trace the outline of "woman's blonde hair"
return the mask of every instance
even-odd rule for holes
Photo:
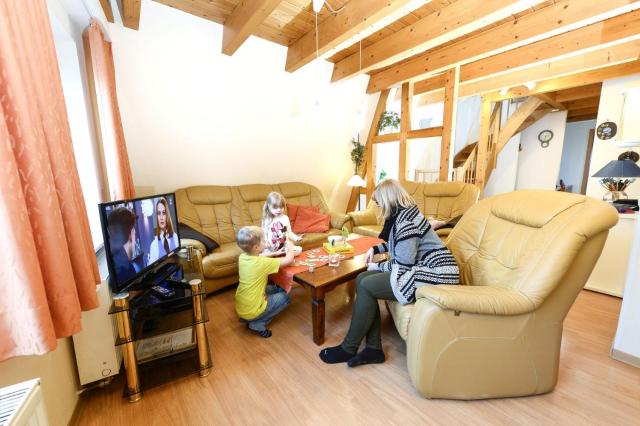
[[[400,184],[397,180],[391,179],[387,179],[377,185],[374,191],[372,198],[380,208],[382,219],[386,219],[390,217],[395,209],[399,206],[405,208],[411,207],[416,205],[415,201],[411,196]]]
[[[267,198],[263,207],[263,214],[262,221],[263,227],[268,225],[275,216],[271,212],[269,208],[272,207],[279,207],[284,209],[286,206],[286,201],[285,197],[281,194],[277,192],[272,192],[268,194]]]

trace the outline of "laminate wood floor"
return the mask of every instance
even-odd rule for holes
[[[388,359],[384,364],[349,368],[344,364],[327,366],[318,359],[319,347],[312,342],[309,297],[303,288],[293,288],[292,303],[272,324],[273,336],[267,340],[249,333],[237,319],[234,310],[234,289],[228,289],[207,298],[207,308],[212,320],[207,325],[214,365],[212,373],[205,379],[192,376],[146,391],[141,401],[131,404],[122,398],[123,380],[122,374],[107,387],[86,392],[81,396],[77,419],[81,425],[269,425],[423,424],[568,424],[640,425],[640,370],[612,359],[608,356],[620,308],[620,299],[588,291],[582,292],[565,320],[558,385],[552,393],[540,396],[467,402],[423,399],[412,386],[406,369],[405,344],[397,333],[387,312],[383,309],[383,344]],[[338,344],[346,332],[351,314],[351,304],[345,285],[327,295],[326,345]]]

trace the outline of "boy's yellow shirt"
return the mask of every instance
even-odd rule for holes
[[[235,297],[236,301],[236,311],[239,317],[249,320],[255,318],[264,312],[267,306],[266,293],[265,291],[268,280],[268,275],[278,272],[280,265],[279,259],[275,258],[259,256],[254,256],[243,253],[239,257],[239,284],[237,288]]]

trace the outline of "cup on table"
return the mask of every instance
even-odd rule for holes
[[[328,265],[332,267],[338,267],[340,264],[340,255],[337,253],[333,253],[329,255],[328,261]]]
[[[339,246],[344,245],[345,242],[344,237],[337,235],[333,235],[328,237],[328,241],[331,246]]]

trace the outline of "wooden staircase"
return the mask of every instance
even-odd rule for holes
[[[481,125],[480,140],[467,145],[454,156],[453,165],[453,180],[478,185],[483,190],[497,164],[497,156],[512,137],[526,129],[555,108],[559,109],[564,106],[556,102],[552,97],[541,95],[528,97],[521,103],[513,114],[507,119],[505,123],[501,123],[502,107],[502,102],[496,102],[492,108],[489,100],[483,100],[483,113],[481,117]]]

